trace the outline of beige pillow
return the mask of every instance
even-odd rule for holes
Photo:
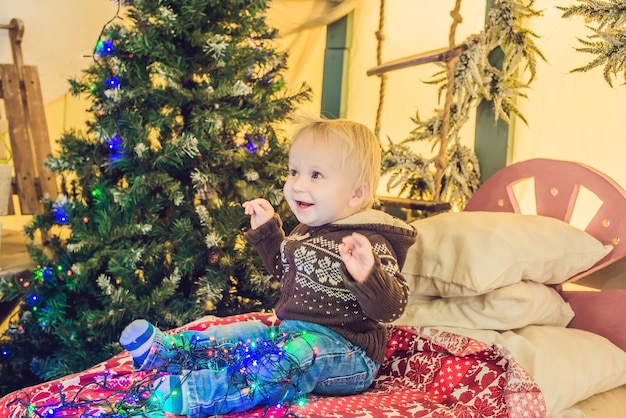
[[[410,248],[402,271],[414,294],[433,296],[462,296],[484,294],[494,289],[525,280],[548,284],[561,283],[574,275],[591,267],[611,250],[611,245],[605,245],[589,234],[562,221],[549,217],[502,212],[451,212],[413,221],[418,233],[416,243]]]
[[[514,358],[534,379],[543,393],[547,407],[547,415],[551,416],[591,396],[626,384],[626,353],[605,338],[587,331],[560,327],[531,325],[515,331],[472,330],[460,328],[436,327],[488,343],[496,343],[508,348]]]
[[[567,302],[553,289],[543,284],[527,281],[523,281],[496,289],[486,294],[473,296],[447,297],[433,297],[412,295],[402,317],[393,323],[400,325],[425,326],[447,326],[474,329],[507,330],[521,328],[529,324],[543,325],[566,326],[574,318],[574,313]]]

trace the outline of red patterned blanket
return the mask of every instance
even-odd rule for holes
[[[542,394],[534,381],[503,346],[486,344],[466,337],[438,330],[395,326],[389,326],[389,340],[386,359],[375,382],[369,390],[359,395],[336,397],[310,395],[305,405],[261,408],[242,414],[233,414],[228,417],[295,417],[444,417],[467,418],[481,417],[540,418],[546,416],[546,407]],[[146,375],[132,371],[131,358],[125,351],[118,355],[85,371],[9,394],[0,399],[0,418],[45,417],[127,417],[118,411],[114,414],[106,407],[127,394]],[[176,330],[191,329],[201,330],[211,325],[245,320],[258,319],[268,324],[276,323],[277,319],[269,314],[253,313],[224,318],[205,317]],[[156,417],[164,415],[146,412],[145,417]]]

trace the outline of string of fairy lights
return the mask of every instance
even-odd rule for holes
[[[297,417],[292,407],[306,405],[306,398],[299,386],[303,375],[310,366],[302,367],[297,360],[297,356],[289,352],[289,344],[295,338],[302,338],[306,341],[306,333],[286,335],[273,330],[268,339],[257,339],[253,341],[221,341],[214,338],[204,338],[199,333],[188,339],[182,338],[171,348],[172,354],[161,369],[166,371],[138,372],[128,388],[123,390],[115,389],[120,383],[112,384],[111,373],[105,371],[100,382],[91,382],[83,386],[70,397],[64,393],[62,385],[58,385],[58,400],[41,404],[31,399],[27,391],[19,391],[6,406],[13,409],[18,407],[22,410],[20,418],[52,418],[69,417],[92,418],[117,418],[150,417],[162,411],[162,406],[169,396],[182,396],[181,391],[174,388],[166,396],[162,396],[157,389],[164,375],[179,372],[183,380],[195,370],[206,369],[219,373],[226,373],[229,384],[228,394],[234,389],[252,398],[259,394],[266,400],[278,393],[284,394],[278,401],[266,406],[260,416],[265,417],[272,410],[272,416]],[[310,345],[313,356],[312,365],[315,361],[316,348]],[[293,392],[302,394],[294,399],[287,395]]]

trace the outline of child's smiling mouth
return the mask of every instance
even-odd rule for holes
[[[297,206],[300,208],[307,208],[311,206],[314,204],[305,202],[300,201],[296,201]]]

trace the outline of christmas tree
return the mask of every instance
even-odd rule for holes
[[[71,130],[59,138],[59,151],[46,162],[60,181],[59,199],[43,199],[43,209],[25,229],[32,242],[28,249],[37,268],[31,277],[4,279],[0,284],[0,301],[21,300],[20,310],[0,340],[0,389],[4,392],[85,369],[122,350],[116,341],[125,325],[142,316],[164,329],[181,325],[204,314],[224,315],[271,308],[277,296],[277,284],[270,282],[253,249],[244,242],[243,233],[249,224],[240,203],[255,196],[270,199],[289,223],[293,221],[280,197],[287,156],[283,132],[280,128],[293,109],[311,94],[306,86],[289,93],[281,75],[286,68],[286,55],[274,44],[278,32],[265,23],[266,0],[119,0],[117,14],[105,25],[95,47],[93,61],[79,79],[69,81],[72,94],[88,96],[93,114],[85,131]]]

